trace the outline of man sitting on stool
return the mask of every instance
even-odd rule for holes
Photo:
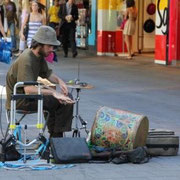
[[[49,55],[52,51],[54,46],[60,45],[60,43],[56,37],[56,32],[51,27],[47,26],[41,26],[33,38],[31,48],[26,49],[11,66],[7,74],[6,79],[6,87],[7,95],[6,108],[10,109],[11,96],[13,92],[14,85],[18,82],[31,81],[37,81],[38,76],[43,78],[47,78],[50,82],[54,83],[59,84],[62,92],[58,92],[52,89],[42,89],[41,92],[44,95],[43,100],[43,109],[49,111],[50,115],[47,126],[51,137],[63,137],[63,132],[67,131],[71,131],[71,128],[73,116],[73,105],[74,101],[68,96],[68,90],[66,85],[63,80],[56,76],[48,66],[44,58]],[[21,99],[17,101],[17,109],[29,111],[37,111],[37,100]],[[38,89],[34,86],[26,86],[22,88],[19,88],[17,93],[22,94],[22,93],[29,94],[38,94]]]

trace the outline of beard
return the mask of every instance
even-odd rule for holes
[[[43,48],[42,46],[39,50],[39,55],[45,57],[46,57],[52,52],[46,53],[44,52]]]

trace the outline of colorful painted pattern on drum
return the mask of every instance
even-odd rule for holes
[[[137,121],[142,118],[142,116],[130,112],[113,109],[106,107],[102,107],[97,113],[95,121],[92,130],[92,134],[91,138],[92,144],[96,145],[97,146],[116,148],[120,148],[123,150],[129,150],[133,149],[133,147],[135,132],[137,128]]]

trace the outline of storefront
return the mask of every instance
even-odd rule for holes
[[[138,16],[136,24],[136,33],[133,38],[133,48],[135,52],[140,53],[149,53],[153,54],[154,62],[160,64],[168,65],[173,63],[180,59],[180,54],[178,51],[178,47],[180,48],[178,39],[179,37],[178,28],[178,24],[180,21],[180,0],[176,0],[172,1],[168,0],[136,0],[136,6],[138,9]],[[97,0],[97,55],[110,55],[112,56],[117,55],[119,56],[126,55],[126,46],[124,42],[123,33],[120,27],[123,20],[123,15],[126,7],[125,0]]]
[[[97,53],[99,55],[126,55],[126,47],[124,42],[123,31],[121,28],[121,23],[123,22],[123,18],[126,7],[125,1],[123,0],[105,0],[108,2],[104,3],[104,0],[98,0],[98,23],[97,28],[98,26],[97,32],[98,36]],[[147,7],[151,4],[155,4],[154,0],[148,0],[144,1],[136,0],[136,5],[138,9],[138,16],[136,26],[136,33],[133,38],[134,51],[139,53],[148,52],[154,52],[155,46],[155,28],[152,29],[150,31],[142,26],[147,25],[148,21],[154,23],[154,28],[155,26],[155,12],[149,12],[147,11]],[[104,42],[107,42],[105,46]]]

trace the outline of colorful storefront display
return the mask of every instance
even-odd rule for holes
[[[123,39],[122,32],[119,27],[122,22],[123,18],[123,14],[125,9],[121,9],[126,6],[124,6],[124,1],[122,0],[116,1],[118,0],[98,0],[97,4],[98,8],[97,13],[98,18],[97,23],[97,54],[100,55],[115,55],[116,52],[121,52],[125,50],[124,44],[122,44]]]
[[[156,15],[156,24],[155,47],[155,63],[162,64],[166,65],[167,63],[167,46],[166,46],[168,42],[168,33],[167,35],[168,29],[168,0],[157,0],[157,5],[156,3],[157,8]]]
[[[169,65],[175,61],[180,60],[180,51],[177,50],[180,48],[180,33],[178,29],[180,22],[180,0],[172,0],[174,1],[166,0],[148,0],[144,1],[136,0],[136,5],[139,11],[139,14],[137,22],[137,32],[134,37],[135,52],[154,52],[154,62],[158,64]],[[123,15],[125,11],[125,0],[96,0],[97,4],[97,55],[107,55],[126,54],[126,47],[124,42],[122,30],[120,28],[123,19]],[[154,22],[153,29],[145,29],[145,22],[147,27]]]

